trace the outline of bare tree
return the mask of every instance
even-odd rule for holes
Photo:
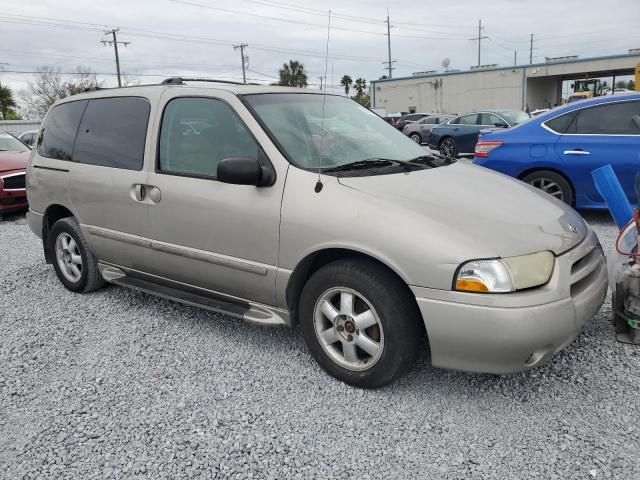
[[[33,81],[29,82],[28,90],[20,92],[20,96],[24,104],[22,108],[25,114],[32,117],[40,118],[44,116],[51,105],[60,99],[86,91],[88,88],[100,86],[95,74],[89,68],[80,66],[76,67],[74,75],[63,75],[59,69],[55,69],[50,66],[44,66],[38,69],[39,73],[35,74]]]

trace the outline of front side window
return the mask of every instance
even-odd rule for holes
[[[616,103],[589,108],[580,111],[575,123],[576,133],[581,134],[610,135],[640,135],[640,102],[636,101],[628,101],[626,102]]]
[[[143,165],[144,152],[150,109],[150,104],[146,99],[139,97],[112,97],[94,99],[90,100],[81,121],[77,136],[73,153],[73,160],[79,163],[133,170],[141,170]]]
[[[283,154],[292,164],[305,169],[333,168],[355,162],[376,159],[406,161],[425,155],[425,150],[396,129],[390,126],[374,113],[351,100],[340,96],[298,93],[290,94],[278,94],[244,95],[243,99],[266,129]]]
[[[499,114],[511,125],[517,125],[525,122],[530,120],[531,116],[525,112],[521,111],[514,110],[512,111],[503,111]]]
[[[84,100],[82,101],[74,101],[58,105],[52,108],[50,112],[46,116],[38,142],[38,154],[44,157],[61,160],[71,160],[73,151],[74,142],[80,121],[88,101]]]
[[[480,114],[480,125],[489,126],[496,126],[501,124],[505,124],[505,121],[501,119],[501,118],[494,114],[488,113],[484,113]]]
[[[477,114],[469,114],[471,115],[467,115],[460,117],[458,122],[455,122],[462,125],[475,125],[477,124],[478,116]]]
[[[167,173],[215,178],[217,174],[217,167],[221,160],[229,158],[258,158],[258,145],[237,115],[225,102],[216,99],[185,97],[171,100],[164,109],[160,136],[159,159],[159,171]]]

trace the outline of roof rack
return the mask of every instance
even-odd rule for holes
[[[183,85],[187,82],[205,82],[218,83],[238,85],[245,85],[245,83],[234,81],[214,79],[204,78],[191,78],[175,77],[171,77],[162,81],[161,84],[166,85]],[[253,83],[249,83],[246,85],[257,85],[259,84]]]

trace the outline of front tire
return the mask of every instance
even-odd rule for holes
[[[354,386],[364,388],[375,388],[388,384],[400,376],[415,362],[423,336],[422,321],[411,293],[403,283],[383,266],[365,259],[337,260],[322,267],[311,276],[304,287],[300,301],[300,321],[303,337],[312,355],[324,370],[337,379]]]
[[[521,180],[526,183],[545,192],[559,200],[570,205],[574,204],[573,193],[570,183],[561,175],[552,171],[540,170],[527,175]]]
[[[89,247],[76,220],[72,217],[68,217],[59,220],[54,224],[48,237],[50,251],[54,252],[54,259],[53,264],[57,275],[62,284],[69,290],[76,293],[87,293],[101,288],[104,284],[104,280],[99,271],[97,259]]]
[[[413,133],[408,137],[415,142],[420,145],[422,144],[422,139],[420,134],[418,133]]]
[[[446,137],[440,141],[439,147],[439,151],[442,156],[446,158],[457,158],[457,146],[454,140],[450,137]]]

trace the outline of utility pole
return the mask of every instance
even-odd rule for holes
[[[245,43],[244,43],[237,45],[233,45],[234,50],[240,50],[241,54],[242,71],[243,77],[243,83],[246,84],[246,73],[245,71],[247,58],[244,53],[244,49],[249,45]]]
[[[482,36],[482,29],[481,19],[479,20],[478,35],[478,36],[474,38],[470,39],[478,42],[478,68],[481,64],[481,40],[490,38],[486,36]]]
[[[106,46],[108,44],[114,46],[116,66],[117,71],[118,85],[119,87],[123,87],[122,86],[119,57],[118,50],[118,44],[123,44],[125,47],[132,42],[122,42],[117,40],[116,32],[120,31],[118,27],[108,31],[105,31],[105,35],[112,35],[113,40],[102,40],[101,43]]]
[[[514,50],[514,66],[517,66],[517,50]]]
[[[534,36],[532,33],[530,36],[530,64],[534,63],[533,62],[533,50]]]
[[[392,61],[391,56],[391,51],[390,28],[391,28],[389,16],[389,10],[387,16],[386,21],[387,26],[388,46],[388,61],[382,63],[387,65],[388,67],[388,78],[392,78],[392,70],[394,69],[391,64],[395,63],[395,60]]]
[[[320,81],[320,91],[323,91],[323,76],[319,76],[321,77],[318,77]]]

